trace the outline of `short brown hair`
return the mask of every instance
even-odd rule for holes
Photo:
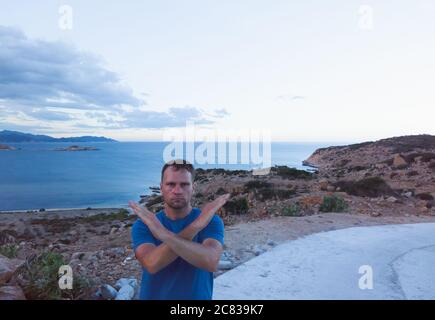
[[[177,159],[175,160],[171,160],[166,163],[165,164],[162,169],[161,174],[161,181],[163,181],[164,174],[165,170],[169,167],[174,167],[174,170],[177,171],[181,169],[184,169],[191,173],[191,178],[193,183],[195,175],[195,171],[193,165],[187,161],[183,159]]]

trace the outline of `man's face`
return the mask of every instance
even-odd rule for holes
[[[193,192],[193,188],[191,178],[191,173],[184,169],[180,169],[176,172],[174,167],[168,167],[164,173],[163,180],[160,185],[163,198],[166,204],[170,207],[174,209],[183,209],[189,205],[192,197]]]

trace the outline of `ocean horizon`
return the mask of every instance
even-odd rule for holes
[[[56,151],[56,149],[70,147],[72,143],[62,143],[57,142],[45,143],[7,143],[18,150],[0,152],[0,211],[13,211],[49,209],[126,207],[129,200],[139,201],[141,195],[151,194],[150,187],[159,185],[161,170],[164,163],[163,156],[163,151],[169,142],[156,142],[100,142],[74,143],[74,145],[98,148],[96,151]],[[301,163],[319,148],[338,144],[336,143],[315,143],[271,142],[271,166],[284,165],[298,169],[309,170]],[[235,164],[221,163],[202,164],[194,161],[195,168],[220,168],[232,170],[239,169],[250,170],[258,166],[254,163],[244,164],[240,163],[240,141],[237,146],[239,162]],[[196,148],[201,143],[194,143]]]

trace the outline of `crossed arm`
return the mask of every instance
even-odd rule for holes
[[[163,243],[157,246],[149,243],[140,245],[135,252],[136,257],[141,264],[146,268],[148,272],[152,274],[156,273],[171,263],[179,256],[191,264],[199,268],[204,269],[210,272],[215,272],[223,249],[219,241],[211,238],[206,239],[200,244],[191,241],[200,230],[191,224],[177,234],[171,233],[165,237]]]
[[[163,242],[158,246],[149,243],[138,246],[135,251],[136,259],[146,268],[149,273],[156,273],[171,263],[179,256],[191,264],[197,267],[211,272],[215,272],[223,249],[219,241],[211,238],[207,238],[200,244],[192,241],[196,234],[208,225],[217,210],[222,207],[229,198],[229,193],[219,197],[212,202],[207,204],[202,208],[201,213],[194,221],[179,233],[175,234],[165,228],[155,216],[154,214],[145,208],[141,207],[134,202],[130,202],[130,206],[142,221],[147,225],[154,237],[155,237]]]

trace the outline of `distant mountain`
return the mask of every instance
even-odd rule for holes
[[[76,137],[62,138],[55,138],[45,135],[36,135],[14,131],[2,130],[4,131],[0,131],[0,142],[12,143],[27,142],[118,142],[112,139],[103,137],[87,136]]]

